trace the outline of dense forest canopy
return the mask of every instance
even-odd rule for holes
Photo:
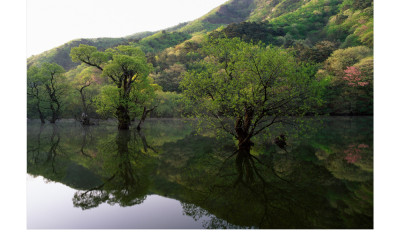
[[[218,70],[222,69],[223,58],[210,57],[215,51],[210,50],[209,41],[213,39],[226,42],[226,48],[232,51],[233,61],[224,60],[229,67],[236,61],[234,74],[253,71],[241,53],[247,50],[256,49],[254,57],[249,57],[257,60],[269,51],[287,57],[288,69],[293,79],[299,71],[308,77],[307,83],[315,82],[318,89],[312,93],[318,93],[313,103],[306,101],[298,105],[299,109],[292,113],[338,115],[373,115],[373,0],[231,0],[198,19],[158,32],[144,32],[121,38],[78,39],[28,59],[28,79],[27,84],[28,104],[28,118],[53,122],[62,118],[74,118],[91,125],[91,119],[118,118],[121,129],[129,127],[136,119],[143,122],[146,117],[181,117],[189,115],[200,115],[197,110],[187,106],[188,91],[196,78],[197,84],[217,84],[219,90],[229,89],[219,98],[238,106],[241,101],[226,94],[230,91],[243,91],[240,82],[252,85],[255,79],[269,76],[245,74],[233,81],[218,80]],[[219,116],[230,117],[231,111],[219,110]],[[223,102],[214,107],[210,102],[208,109],[224,108]],[[284,77],[278,79],[279,85],[286,81]],[[253,89],[253,93],[260,94],[262,89]],[[240,52],[228,46],[239,46]],[[272,69],[265,67],[265,73]],[[196,89],[199,96],[202,89]],[[281,60],[277,58],[271,65]],[[212,74],[216,78],[208,79]],[[306,104],[307,109],[300,108]]]

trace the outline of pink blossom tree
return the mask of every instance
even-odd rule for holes
[[[353,97],[352,99],[356,100],[357,98],[357,93],[355,87],[359,86],[363,87],[369,84],[368,82],[364,81],[362,81],[362,73],[360,69],[354,66],[346,67],[348,68],[344,70],[344,75],[343,79],[348,86],[352,87],[353,88],[349,91]],[[352,114],[353,108],[352,101],[350,99],[350,111]]]
[[[369,146],[365,144],[359,144],[358,146],[353,144],[354,145],[349,145],[347,149],[343,151],[345,155],[344,159],[349,163],[354,164],[362,160],[362,154],[364,150],[364,149],[369,148]]]
[[[368,85],[368,82],[362,82],[361,74],[361,70],[358,68],[354,66],[349,66],[345,71],[344,69],[345,75],[343,78],[346,82],[347,85],[352,86],[364,86]]]

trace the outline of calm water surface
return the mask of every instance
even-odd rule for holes
[[[189,124],[179,120],[148,120],[141,131],[118,131],[115,122],[104,122],[97,126],[83,127],[72,121],[60,121],[56,126],[48,124],[43,126],[37,121],[28,121],[27,210],[27,228],[32,229],[135,229],[256,228],[373,228],[373,119],[369,117],[337,118],[323,118],[323,124],[316,122],[308,137],[288,138],[288,147],[284,150],[275,145],[272,139],[256,138],[251,153],[236,151],[235,141],[230,138],[216,138],[210,131],[198,136]],[[279,136],[279,130],[271,133]]]

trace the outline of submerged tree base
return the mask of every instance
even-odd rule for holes
[[[84,126],[91,126],[96,124],[92,122],[89,121],[91,120],[85,120],[81,121],[81,124]]]
[[[118,130],[129,130],[129,124],[123,124],[119,123],[118,126]]]
[[[255,145],[254,144],[250,139],[242,140],[239,139],[239,145],[238,143],[239,150],[241,150],[250,151],[251,147]]]
[[[129,130],[129,127],[131,123],[130,121],[131,121],[129,114],[129,110],[127,106],[123,105],[120,105],[117,109],[116,116],[117,114],[118,120],[118,130]]]

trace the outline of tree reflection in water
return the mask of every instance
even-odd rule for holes
[[[81,145],[80,153],[84,156],[90,158],[92,158],[92,156],[91,156],[84,151],[86,146],[92,142],[90,141],[94,138],[93,137],[91,133],[91,127],[89,126],[82,126],[83,136],[83,137]],[[89,136],[89,141],[88,139]]]
[[[373,206],[360,201],[354,194],[350,187],[361,190],[366,188],[365,184],[345,183],[335,178],[325,169],[315,165],[301,161],[299,156],[305,152],[300,147],[291,152],[291,156],[283,155],[276,160],[277,153],[273,150],[268,154],[263,154],[257,157],[246,151],[242,150],[235,152],[235,160],[232,155],[226,159],[222,166],[214,176],[197,177],[204,182],[197,185],[200,189],[193,189],[191,198],[182,204],[185,214],[190,216],[197,220],[205,216],[211,218],[203,223],[206,228],[340,228],[352,227],[359,228],[371,227],[372,213],[368,213]],[[277,170],[276,162],[285,159],[286,169]],[[334,200],[339,197],[338,201],[333,206]],[[356,208],[361,205],[362,211]],[[313,175],[308,173],[318,173]]]
[[[85,191],[77,191],[74,195],[73,202],[74,206],[84,209],[88,209],[99,206],[102,203],[106,202],[111,205],[118,204],[121,206],[131,206],[139,204],[145,200],[149,183],[148,176],[144,176],[142,166],[139,162],[147,156],[142,152],[140,147],[143,146],[146,153],[148,148],[152,148],[147,145],[145,136],[135,131],[124,131],[120,130],[117,134],[114,142],[110,141],[102,145],[99,150],[104,162],[103,168],[109,175],[101,185]],[[136,138],[136,135],[141,138],[142,146]],[[132,140],[132,133],[134,133],[135,139]]]
[[[45,125],[41,124],[39,130],[35,139],[28,140],[28,149],[27,153],[28,163],[28,172],[30,171],[34,174],[45,175],[51,177],[48,179],[60,179],[65,173],[64,169],[57,163],[59,158],[65,155],[61,146],[60,141],[61,139],[58,126],[55,124],[50,124],[51,130],[50,136],[47,132],[44,136],[43,132],[45,129]]]
[[[348,122],[334,120],[311,138],[306,140],[288,141],[289,146],[282,150],[272,138],[269,142],[259,140],[251,150],[243,150],[232,152],[237,148],[229,138],[216,139],[213,135],[196,135],[191,132],[191,128],[180,121],[168,123],[147,123],[148,128],[141,131],[116,131],[114,126],[98,126],[87,128],[77,127],[67,123],[59,123],[59,127],[47,125],[28,126],[28,173],[34,176],[43,176],[46,180],[60,182],[77,190],[73,198],[74,206],[84,209],[94,208],[104,203],[112,205],[131,206],[142,203],[146,199],[146,195],[154,194],[178,200],[182,203],[183,213],[197,220],[202,220],[204,228],[373,228],[373,148],[370,122],[354,122],[350,128],[346,127]]]
[[[45,126],[41,122],[40,127],[40,128],[35,139],[30,140],[30,144],[28,144],[27,153],[28,166],[30,164],[31,164],[35,165],[40,163],[40,157],[43,145],[41,142],[41,135]]]

